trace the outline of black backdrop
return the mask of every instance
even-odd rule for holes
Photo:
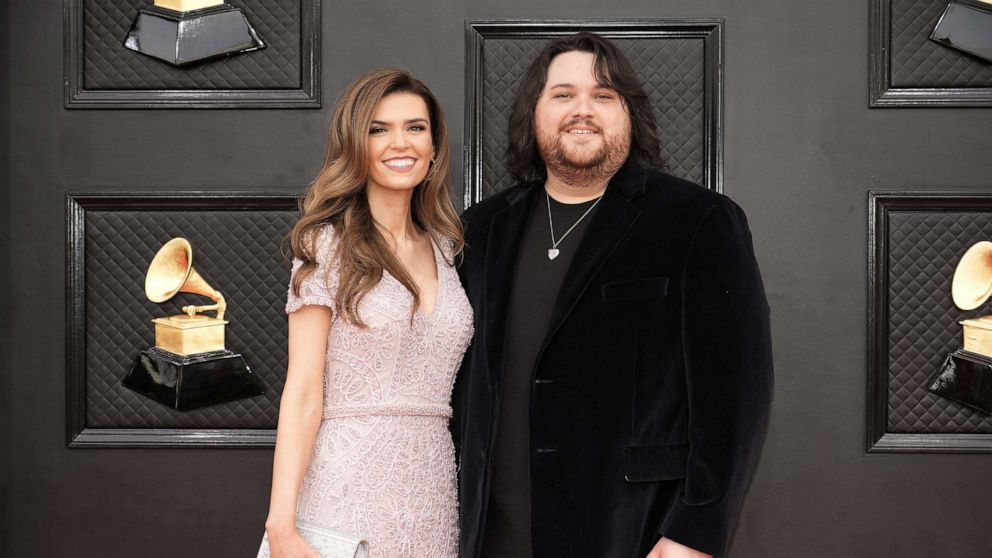
[[[13,290],[10,286],[10,265],[0,265],[0,283],[3,287],[0,293],[0,541],[10,541],[10,521],[12,506],[10,494],[11,473],[10,468],[11,429],[12,419],[7,393],[10,388],[9,380],[12,363],[10,352],[10,307]],[[11,234],[10,187],[10,98],[9,39],[10,11],[8,2],[0,2],[0,209],[0,258],[0,262],[9,262]],[[0,555],[9,555],[10,542],[0,542]]]
[[[464,20],[494,18],[725,17],[725,191],[747,210],[773,313],[777,386],[769,436],[732,548],[733,557],[989,556],[992,548],[987,512],[992,496],[992,454],[865,454],[866,364],[866,193],[868,189],[992,190],[992,113],[987,109],[868,109],[868,5],[862,0],[827,2],[697,0],[602,2],[567,0],[507,0],[472,4],[450,0],[403,2],[324,2],[322,110],[115,111],[62,109],[62,3],[13,0],[0,3],[0,20],[11,47],[0,47],[2,105],[11,108],[2,147],[11,156],[0,201],[7,218],[1,233],[0,273],[9,276],[0,319],[4,353],[0,392],[0,431],[4,512],[0,555],[17,557],[166,556],[251,556],[257,546],[267,505],[271,449],[67,449],[65,445],[64,278],[64,197],[67,192],[221,189],[294,193],[307,182],[321,161],[326,124],[335,97],[349,80],[368,68],[406,66],[432,85],[447,110],[454,152],[461,152],[464,98]]]

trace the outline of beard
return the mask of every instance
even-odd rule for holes
[[[587,120],[571,120],[556,130],[546,131],[536,130],[536,137],[539,151],[550,173],[568,185],[579,188],[601,185],[616,173],[626,160],[629,154],[631,142],[631,131],[629,123],[614,133],[604,134],[602,129]],[[575,125],[591,126],[602,136],[602,142],[598,149],[592,149],[582,146],[566,146],[561,135],[564,130]]]

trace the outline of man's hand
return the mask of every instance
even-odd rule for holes
[[[712,558],[712,555],[707,554],[700,552],[669,539],[662,537],[658,542],[646,558]]]

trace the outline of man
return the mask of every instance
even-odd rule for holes
[[[726,197],[662,173],[657,134],[648,99],[631,66],[614,45],[596,34],[583,33],[553,41],[532,63],[514,104],[509,122],[508,167],[520,184],[469,209],[464,216],[467,246],[459,273],[475,311],[475,335],[456,384],[454,430],[459,449],[462,556],[467,558],[586,557],[699,557],[723,554],[731,536],[764,431],[772,385],[768,309],[743,212]]]

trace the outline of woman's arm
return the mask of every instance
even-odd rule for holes
[[[323,306],[309,305],[289,314],[288,365],[287,377],[281,399],[274,459],[269,513],[265,525],[273,555],[298,555],[297,549],[303,541],[295,528],[297,500],[304,476],[310,461],[314,442],[322,414],[323,398],[323,379],[327,338],[332,316],[331,309]]]

